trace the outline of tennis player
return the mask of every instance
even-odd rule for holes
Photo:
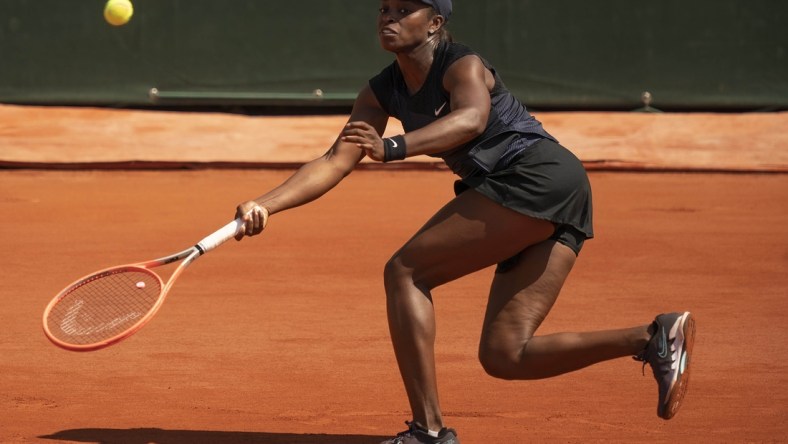
[[[614,358],[632,356],[651,365],[658,384],[658,416],[669,420],[676,412],[686,391],[695,324],[689,312],[661,314],[651,323],[624,329],[580,333],[534,334],[552,307],[586,239],[593,237],[591,188],[580,160],[558,143],[507,89],[493,66],[471,49],[451,40],[445,26],[452,13],[452,0],[381,0],[377,30],[382,47],[395,55],[395,60],[367,83],[358,95],[348,123],[326,154],[304,165],[280,186],[237,207],[237,216],[245,217],[245,236],[261,233],[270,215],[315,200],[339,183],[365,156],[379,162],[393,162],[417,155],[439,156],[459,178],[455,184],[456,197],[439,210],[386,264],[384,275],[388,319],[392,342],[413,415],[406,430],[385,443],[394,444],[438,443],[459,444],[457,433],[444,425],[438,398],[434,352],[435,326],[431,289],[496,263],[478,353],[482,367],[493,377],[511,380],[549,378]],[[382,139],[389,117],[400,119],[406,134]]]

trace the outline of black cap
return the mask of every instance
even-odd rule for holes
[[[421,2],[431,6],[435,9],[438,14],[444,17],[447,23],[452,12],[452,0],[421,0]]]

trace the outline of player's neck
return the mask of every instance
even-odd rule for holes
[[[397,62],[410,92],[414,93],[419,90],[427,78],[433,62],[435,50],[440,42],[435,39],[430,39],[409,51],[404,51],[397,54]]]

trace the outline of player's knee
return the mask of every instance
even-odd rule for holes
[[[398,290],[408,290],[415,287],[425,292],[431,291],[436,285],[430,277],[432,274],[426,271],[427,265],[420,263],[416,263],[411,258],[406,260],[407,254],[401,250],[394,255],[386,264],[384,268],[384,281],[388,294],[398,293]]]
[[[390,258],[385,265],[384,270],[384,282],[387,289],[393,290],[404,281],[411,279],[411,274],[407,267],[404,266],[398,254],[396,254]]]
[[[507,380],[522,379],[518,370],[520,364],[519,360],[520,351],[506,350],[496,347],[486,346],[482,344],[479,349],[478,358],[482,367],[487,374],[495,378]]]

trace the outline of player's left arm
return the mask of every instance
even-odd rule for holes
[[[468,142],[483,133],[486,127],[490,110],[490,92],[494,84],[494,79],[491,73],[477,56],[470,55],[459,59],[445,72],[443,86],[450,95],[450,113],[423,128],[409,132],[403,136],[406,144],[406,157],[419,155],[439,153]],[[370,129],[362,122],[350,122],[344,133],[346,140],[360,143],[360,147],[376,154],[382,150],[383,142],[369,137]],[[369,155],[376,160],[383,160],[381,155]],[[358,139],[349,137],[357,135],[363,136]]]
[[[483,133],[487,124],[491,106],[490,92],[494,84],[493,76],[477,56],[470,55],[462,58],[451,65],[444,75],[443,84],[450,97],[450,113],[429,125],[405,135],[408,156],[439,153],[468,142]]]

